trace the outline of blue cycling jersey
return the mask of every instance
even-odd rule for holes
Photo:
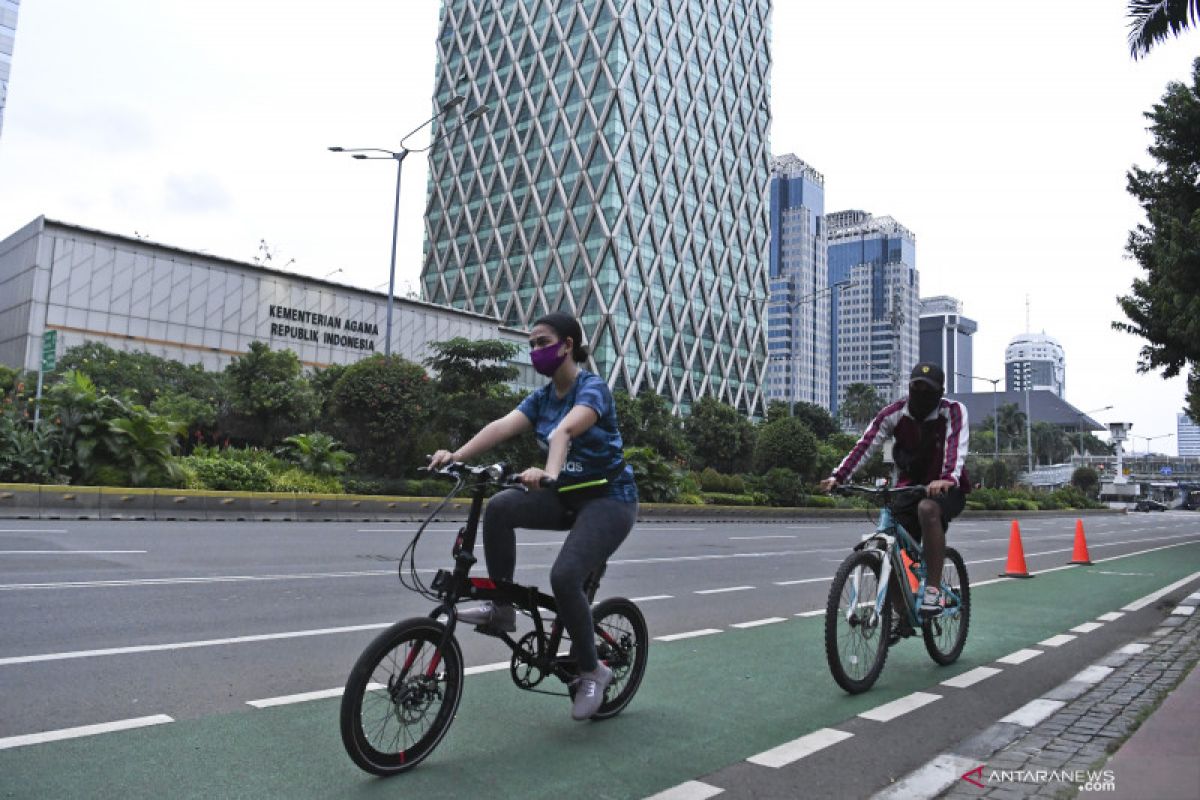
[[[564,396],[559,397],[552,382],[533,392],[522,401],[517,409],[532,422],[539,445],[547,453],[549,437],[569,411],[578,404],[595,410],[598,418],[593,426],[571,441],[561,477],[564,481],[573,483],[606,478],[610,481],[609,496],[627,502],[637,502],[638,496],[631,466],[620,468],[623,458],[623,441],[617,426],[617,417],[612,394],[604,379],[582,368],[571,388]]]

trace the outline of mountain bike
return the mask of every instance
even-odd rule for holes
[[[457,619],[456,604],[465,600],[488,600],[511,604],[532,621],[532,630],[517,638],[489,626],[476,626],[475,631],[502,640],[512,651],[509,673],[520,689],[573,697],[578,670],[574,657],[559,654],[569,643],[569,635],[558,618],[555,598],[533,587],[468,575],[477,560],[473,553],[485,495],[489,487],[521,488],[505,465],[473,466],[455,462],[435,472],[455,480],[455,486],[418,529],[400,558],[399,577],[403,586],[439,604],[427,617],[406,618],[382,632],[361,654],[350,673],[341,702],[340,725],[343,744],[354,763],[369,773],[386,777],[409,770],[425,759],[444,737],[457,712],[463,689],[464,669],[462,652],[455,635]],[[594,721],[610,718],[625,708],[637,691],[647,666],[649,636],[645,619],[636,604],[625,598],[608,598],[592,607],[597,655],[614,673]],[[468,488],[471,501],[467,522],[459,531],[452,548],[453,570],[439,570],[427,587],[417,571],[415,548],[427,526],[462,489]],[[604,573],[603,567],[586,578],[584,589],[591,603]],[[539,688],[551,676],[567,686],[565,692]],[[544,479],[542,487],[554,490],[554,483]]]
[[[865,536],[838,568],[829,592],[825,620],[825,648],[829,668],[838,685],[851,694],[863,693],[873,685],[883,669],[889,651],[889,636],[913,635],[920,628],[927,652],[937,664],[952,664],[962,652],[968,634],[971,607],[968,574],[962,557],[955,548],[946,547],[941,587],[943,603],[937,615],[922,618],[917,609],[927,578],[920,545],[893,517],[895,499],[915,493],[926,494],[925,485],[898,488],[845,485],[833,490],[842,495],[867,495],[882,506],[876,530]],[[893,635],[892,616],[902,610]]]

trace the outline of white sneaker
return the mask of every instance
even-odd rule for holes
[[[593,716],[604,702],[604,695],[606,690],[613,678],[612,670],[601,662],[595,670],[581,673],[574,683],[575,691],[572,712],[572,718],[580,722]]]
[[[926,586],[924,590],[922,599],[918,609],[918,613],[921,617],[926,618],[934,617],[941,613],[943,609],[941,591],[936,587],[930,586]]]

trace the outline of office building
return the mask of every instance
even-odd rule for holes
[[[946,295],[920,299],[919,342],[919,361],[937,363],[944,371],[946,378],[946,389],[947,393],[970,392],[972,384],[970,379],[973,369],[972,335],[979,329],[976,322],[963,316],[962,302]]]
[[[492,111],[475,126],[451,135],[431,149],[422,294],[427,300],[499,318],[510,327],[525,328],[546,311],[562,309],[578,315],[592,353],[592,367],[616,389],[659,392],[685,412],[696,398],[714,396],[749,414],[763,411],[762,382],[766,359],[769,146],[770,0],[689,0],[685,3],[446,0],[441,16],[434,101],[439,107],[460,90]]]
[[[14,49],[19,5],[19,0],[0,0],[0,133],[2,133],[4,114],[7,101],[7,88],[11,72],[11,66]]]
[[[1011,391],[1038,390],[1043,389],[1055,392],[1061,397],[1065,397],[1065,356],[1063,348],[1056,339],[1043,333],[1025,333],[1015,336],[1005,350],[1005,368],[1006,388]]]
[[[1200,426],[1185,413],[1178,413],[1177,418],[1177,435],[1178,457],[1200,458]]]
[[[0,364],[37,371],[47,337],[57,357],[70,347],[94,340],[119,350],[140,351],[217,371],[248,350],[251,342],[260,341],[277,350],[291,350],[310,368],[350,363],[383,351],[387,298],[385,294],[46,219],[42,216],[0,241]],[[393,311],[392,352],[418,363],[430,354],[427,344],[457,337],[504,340],[523,347],[512,363],[522,371],[517,386],[532,387],[545,382],[533,373],[525,348],[526,332],[504,328],[496,319],[397,297]]]
[[[824,219],[824,180],[821,174],[792,153],[775,159],[771,184],[770,207],[771,244],[770,250],[766,398],[790,403],[807,402],[829,409],[829,304],[826,233]]]
[[[860,209],[828,213],[828,265],[831,300],[830,346],[832,351],[830,388],[833,414],[844,399],[847,386],[858,382],[872,386],[886,402],[906,395],[908,376],[919,357],[919,278],[916,267],[914,234],[889,216],[876,217]]]

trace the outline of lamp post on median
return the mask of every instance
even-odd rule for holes
[[[464,116],[459,125],[445,130],[422,148],[407,148],[404,143],[412,136],[448,113],[467,99],[462,95],[455,95],[443,105],[439,112],[402,137],[399,151],[377,148],[349,148],[334,146],[328,148],[331,152],[350,153],[355,160],[373,160],[388,159],[396,161],[397,167],[390,266],[389,273],[385,341],[385,356],[391,356],[394,299],[394,292],[401,180],[403,160],[411,153],[428,151],[439,141],[488,113],[489,107],[484,104],[473,109]]]
[[[1080,420],[1079,434],[1080,456],[1084,456],[1083,437],[1083,418],[1088,415],[1094,413],[1098,413],[1104,411],[1110,410],[1114,407],[1111,405],[1087,411],[1079,412]]]
[[[993,379],[956,372],[956,375],[960,377],[966,377],[973,380],[978,380],[989,382],[993,385],[993,415],[994,441],[994,461],[998,461],[999,457],[998,424],[998,383],[1003,379]]]

